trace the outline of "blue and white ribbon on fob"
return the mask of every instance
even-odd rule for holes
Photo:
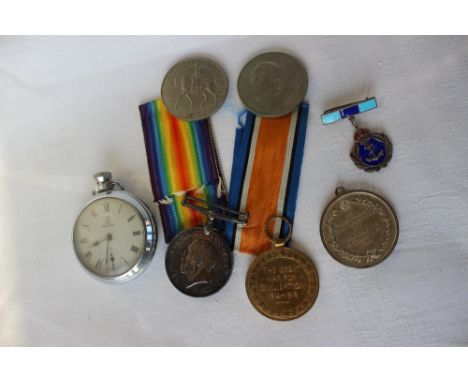
[[[354,117],[356,115],[377,108],[377,102],[375,96],[364,100],[349,104],[344,105],[325,111],[321,117],[323,125],[327,125],[348,118],[356,130],[354,137],[355,142],[350,155],[357,167],[363,169],[367,172],[379,171],[381,168],[386,167],[392,156],[392,146],[391,142],[385,134],[372,132],[367,129],[359,128]]]

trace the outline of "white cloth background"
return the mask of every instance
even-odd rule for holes
[[[0,345],[300,345],[468,345],[468,248],[467,225],[468,199],[468,38],[462,37],[28,37],[0,38]],[[212,118],[225,176],[229,180],[237,112],[242,108],[235,85],[241,67],[255,54],[276,49],[294,54],[305,64],[310,79],[307,99],[311,104],[292,246],[310,256],[317,266],[321,285],[318,300],[305,317],[289,322],[275,322],[258,314],[248,301],[243,284],[252,256],[235,253],[235,267],[230,281],[219,293],[207,298],[194,299],[181,294],[170,283],[164,270],[165,245],[159,225],[160,239],[152,265],[141,277],[123,286],[108,285],[91,279],[77,263],[71,244],[72,224],[79,210],[91,197],[92,173],[109,169],[126,188],[150,204],[159,224],[159,214],[152,200],[138,105],[160,95],[161,81],[171,65],[188,55],[205,55],[214,58],[224,67],[230,82],[228,97],[222,109]],[[400,238],[394,253],[377,267],[363,270],[348,268],[329,257],[319,238],[320,214],[338,186],[367,189],[381,194],[395,207],[400,223]],[[376,95],[380,108],[357,118],[361,125],[386,132],[394,144],[394,157],[387,168],[376,174],[368,174],[356,168],[349,158],[353,129],[346,121],[324,128],[318,116],[329,107]]]

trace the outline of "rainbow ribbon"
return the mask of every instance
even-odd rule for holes
[[[243,226],[230,223],[226,226],[226,238],[232,247],[246,253],[257,254],[270,248],[271,244],[264,232],[266,221],[273,216],[284,216],[293,224],[305,139],[309,107],[308,103],[302,103],[294,112],[285,116],[276,118],[261,118],[247,111],[244,124],[239,121],[240,128],[236,130],[234,153],[230,186],[229,208],[248,212],[249,216],[247,225]],[[283,223],[276,223],[273,233],[283,239],[287,234],[287,226]]]
[[[226,205],[226,193],[209,119],[190,122],[179,120],[168,112],[161,99],[157,99],[139,106],[145,143],[152,190],[155,200],[159,205],[166,243],[170,242],[178,232],[200,225],[205,221],[205,216],[181,204],[186,193],[201,199],[208,200],[214,204]]]

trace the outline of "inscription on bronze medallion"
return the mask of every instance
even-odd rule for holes
[[[289,320],[297,318],[306,313],[312,306],[317,298],[319,286],[318,274],[312,261],[306,256],[301,253],[287,247],[281,247],[268,250],[261,254],[254,262],[249,269],[246,280],[246,289],[248,297],[254,307],[262,314],[272,319],[279,320]]]

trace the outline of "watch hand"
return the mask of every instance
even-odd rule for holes
[[[106,267],[108,263],[109,249],[109,241],[107,237],[106,239],[106,244],[107,242],[106,249],[106,258],[105,263],[106,261]]]
[[[96,240],[91,246],[91,247],[96,246],[97,246],[104,241],[107,241],[112,239],[112,235],[110,234],[108,234],[104,239],[100,240]]]
[[[92,248],[93,246],[97,246],[102,242],[108,240],[107,236],[106,238],[103,238],[105,239],[95,241],[91,246]]]
[[[112,267],[115,272],[114,261],[115,259],[114,258],[112,253],[111,252],[110,257],[112,263]]]

